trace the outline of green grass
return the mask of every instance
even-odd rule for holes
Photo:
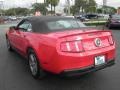
[[[105,25],[106,23],[106,21],[100,22],[102,21],[98,21],[92,22],[94,21],[90,21],[88,22],[84,22],[85,25],[90,26],[94,26]]]

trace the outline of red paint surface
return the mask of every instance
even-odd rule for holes
[[[51,72],[59,74],[60,73],[65,70],[78,69],[79,69],[94,65],[94,60],[95,56],[105,55],[106,61],[109,60],[114,59],[115,57],[115,44],[113,40],[111,37],[111,32],[109,31],[88,30],[86,31],[78,30],[59,32],[46,34],[42,34],[29,32],[24,32],[17,30],[11,30],[7,32],[8,39],[10,40],[11,45],[18,49],[22,54],[22,55],[27,56],[27,52],[28,48],[32,48],[35,52],[42,67],[44,69]],[[70,43],[70,46],[72,49],[71,51],[65,51],[62,49],[66,49],[65,45],[60,45],[63,43]],[[96,46],[94,40],[97,38],[101,39],[101,46],[98,47]],[[80,43],[78,43],[78,47],[80,50],[81,51],[76,51],[76,48],[74,42],[77,42],[75,41],[80,41]],[[113,41],[113,43],[111,42]],[[71,43],[69,42],[73,42]]]

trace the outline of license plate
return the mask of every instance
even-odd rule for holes
[[[105,63],[105,56],[99,56],[95,57],[95,65],[100,65]]]

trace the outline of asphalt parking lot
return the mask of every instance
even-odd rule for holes
[[[100,71],[75,78],[62,78],[58,76],[54,75],[48,75],[45,79],[41,80],[37,80],[33,79],[30,73],[28,66],[26,62],[22,57],[17,54],[13,52],[11,53],[7,51],[5,37],[5,33],[7,29],[6,28],[10,25],[0,25],[0,90],[120,90],[120,59],[119,61],[120,55],[120,29],[116,29],[111,31],[113,32],[117,45],[116,64],[113,66]]]

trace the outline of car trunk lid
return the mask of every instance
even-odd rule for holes
[[[83,50],[86,51],[91,50],[98,49],[102,48],[107,47],[113,44],[112,36],[110,31],[98,30],[88,30],[90,31],[85,30],[84,31],[80,31],[68,32],[65,33],[65,31],[62,35],[62,33],[57,33],[56,36],[60,38],[59,39],[61,44],[60,48],[61,46],[62,51],[67,51],[67,49],[70,53],[72,49],[74,53],[75,52],[78,51],[83,51]],[[81,48],[82,50],[80,50]],[[76,51],[75,50],[76,48]]]

